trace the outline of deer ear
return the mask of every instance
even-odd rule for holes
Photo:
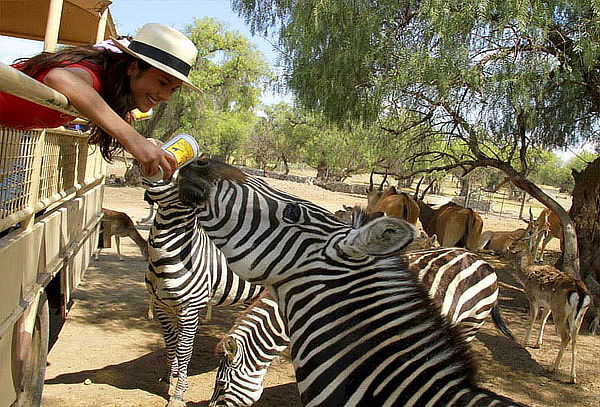
[[[233,336],[228,335],[225,339],[223,346],[224,353],[228,360],[231,362],[234,360],[238,350],[238,346],[237,341]]]
[[[380,217],[359,228],[351,230],[348,234],[338,245],[338,249],[347,255],[353,257],[361,257],[366,255],[383,256],[397,252],[413,241],[417,234],[416,228],[412,225],[398,218],[384,217]]]

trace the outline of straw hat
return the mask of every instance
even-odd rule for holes
[[[128,46],[123,45],[116,39],[112,37],[111,38],[116,46],[123,51],[146,62],[156,68],[183,81],[184,85],[197,91],[200,92],[200,89],[193,85],[187,77],[191,68],[195,61],[198,52],[193,42],[182,33],[168,26],[157,23],[149,23],[144,25],[133,39]]]

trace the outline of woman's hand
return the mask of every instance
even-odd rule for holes
[[[159,170],[159,166],[162,168],[163,180],[168,181],[171,177],[177,168],[177,160],[171,155],[143,137],[140,137],[139,143],[137,140],[129,145],[125,147],[136,159],[139,162],[142,173],[146,176],[154,176]]]

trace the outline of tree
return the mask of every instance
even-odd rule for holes
[[[427,171],[461,167],[465,175],[477,167],[488,166],[501,170],[510,181],[556,212],[563,223],[565,236],[565,271],[579,277],[579,256],[574,224],[566,211],[529,179],[532,162],[531,149],[564,147],[582,141],[598,141],[597,125],[600,108],[600,21],[595,1],[529,1],[484,2],[473,0],[444,0],[429,2],[386,0],[356,0],[350,8],[345,0],[293,1],[237,0],[233,3],[256,31],[278,29],[290,87],[304,107],[322,111],[329,117],[339,121],[360,118],[373,121],[396,119],[396,126],[388,129],[397,135],[437,147],[413,154],[415,160],[427,157],[432,160]],[[585,213],[587,224],[599,214],[600,206]],[[594,274],[594,264],[588,263],[582,269],[585,278]],[[591,190],[600,183],[600,177],[585,177]],[[576,184],[583,176],[575,177],[574,202],[581,190]],[[426,123],[418,137],[409,131]],[[589,256],[582,252],[581,259],[588,262]]]

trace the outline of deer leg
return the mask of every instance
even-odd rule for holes
[[[558,369],[564,355],[564,352],[569,343],[569,342],[573,341],[572,346],[572,351],[573,361],[575,360],[576,348],[575,337],[572,337],[571,333],[567,326],[567,322],[565,319],[557,318],[556,317],[555,322],[557,332],[561,339],[561,342],[558,354],[553,365],[550,370],[552,372],[558,371]],[[571,376],[571,380],[575,379],[574,378],[574,373],[573,369],[574,365],[572,364]]]
[[[529,315],[529,325],[527,333],[525,337],[523,345],[527,347],[533,330],[533,329],[537,316],[539,308],[537,304],[538,303],[531,302],[530,300]]]
[[[148,320],[154,320],[154,303],[153,298],[151,295],[149,298],[149,303],[147,311],[146,318]]]
[[[115,236],[116,248],[117,250],[118,258],[121,262],[122,261],[124,260],[121,254],[120,247],[120,237],[116,235]]]
[[[212,304],[210,303],[208,303],[206,307],[206,314],[204,320],[204,322],[210,322],[212,318]]]
[[[544,307],[542,312],[541,325],[539,333],[537,340],[537,344],[536,346],[537,348],[541,347],[543,338],[543,334],[545,327],[545,325],[550,315],[551,311],[551,310],[546,307]]]

